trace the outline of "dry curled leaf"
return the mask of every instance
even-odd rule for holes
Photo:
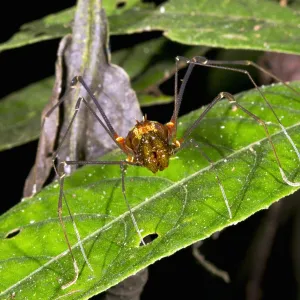
[[[53,111],[42,130],[38,153],[34,168],[27,180],[23,196],[30,196],[39,190],[45,182],[50,172],[52,165],[52,157],[55,141],[61,146],[58,156],[58,161],[64,161],[67,157],[74,160],[97,158],[115,147],[114,143],[93,115],[82,105],[70,131],[62,143],[63,137],[75,111],[75,106],[79,96],[84,97],[97,112],[95,105],[88,96],[86,90],[82,87],[70,91],[69,87],[73,76],[82,75],[85,81],[98,100],[118,134],[124,136],[134,124],[135,120],[142,118],[135,92],[131,89],[129,77],[123,69],[115,65],[110,64],[107,42],[107,20],[105,14],[100,5],[99,1],[92,0],[88,1],[79,1],[74,20],[72,38],[67,37],[68,47],[62,47],[58,57],[58,73],[51,102],[43,113],[57,102],[62,83],[62,78],[68,78],[64,84],[66,88],[62,111],[62,119],[58,125],[58,110]],[[66,75],[62,75],[62,55],[64,59]],[[60,131],[56,134],[57,127]]]

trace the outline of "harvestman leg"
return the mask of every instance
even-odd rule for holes
[[[277,81],[278,82],[280,82],[288,88],[297,94],[300,95],[300,93],[295,89],[291,86],[283,81],[278,77],[270,72],[264,68],[260,66],[254,62],[249,60],[237,60],[229,61],[223,60],[225,61],[219,60],[209,60],[203,57],[201,57],[201,60],[204,61],[205,59],[206,63],[206,64],[213,65],[228,65],[247,66],[251,66],[262,72],[266,74]],[[245,69],[244,72],[248,77],[251,76]],[[250,79],[254,85],[256,85],[252,77],[252,80]]]
[[[184,78],[182,84],[184,89],[180,89],[178,96],[178,100],[176,101],[174,113],[172,118],[177,118],[180,107],[185,86],[192,71],[195,65],[232,71],[241,73],[247,76],[253,85],[271,110],[281,127],[283,126],[271,105],[266,98],[259,87],[257,85],[252,77],[248,71],[243,69],[221,66],[224,65],[233,65],[252,66],[257,69],[268,75],[277,81],[280,82],[296,94],[300,96],[300,92],[298,91],[288,84],[284,82],[279,78],[267,70],[261,67],[255,63],[251,61],[246,60],[234,61],[228,61],[208,60],[207,58],[200,56],[196,56],[191,59],[186,58],[181,56],[177,56],[176,59],[175,89],[175,95],[177,95],[178,79],[178,65],[179,61],[183,61],[190,64],[185,76],[186,80]]]
[[[176,145],[179,141],[180,146],[176,152],[179,152],[183,147],[189,143],[195,144],[195,142],[192,138],[188,141],[186,140],[185,135],[177,142],[177,123],[178,115],[183,95],[187,82],[195,65],[190,63],[180,86],[179,94],[178,91],[178,63],[180,59],[185,59],[187,62],[191,62],[189,60],[182,57],[176,57],[175,85],[174,98],[175,98],[173,114],[169,123],[172,129],[171,134],[171,138]],[[224,188],[218,175],[212,160],[200,149],[197,144],[198,151],[199,150],[201,155],[209,162],[212,168],[216,175],[216,179],[220,188],[230,219],[232,218],[232,214],[226,194]],[[210,103],[203,113],[204,115],[199,115],[201,116],[196,120],[200,120],[196,125],[192,124],[187,130],[188,134],[186,138],[190,133],[198,124],[207,112],[213,107],[213,103],[219,101],[215,99],[212,103]]]
[[[79,273],[79,269],[75,258],[72,251],[63,219],[62,214],[62,200],[64,199],[75,232],[77,237],[78,243],[85,261],[90,269],[93,270],[88,260],[81,242],[81,238],[74,219],[72,215],[63,191],[64,179],[66,174],[64,169],[66,165],[103,164],[101,165],[110,164],[117,164],[121,167],[122,181],[122,192],[134,226],[143,244],[144,242],[137,224],[129,204],[127,200],[125,186],[125,165],[138,165],[136,164],[124,161],[115,162],[69,161],[61,162],[57,170],[55,166],[55,161],[62,146],[70,130],[79,110],[81,102],[83,102],[89,110],[122,151],[127,154],[127,149],[122,148],[116,140],[119,136],[118,135],[110,123],[102,108],[95,97],[85,83],[82,78],[78,76],[73,79],[71,85],[74,89],[78,82],[80,82],[88,92],[100,113],[104,121],[101,120],[93,109],[83,97],[79,97],[75,105],[74,113],[58,147],[53,154],[52,158],[54,169],[59,179],[60,189],[58,205],[58,215],[63,231],[73,262],[75,275],[74,279],[61,287],[63,289],[67,288],[76,282]],[[66,97],[62,97],[47,113],[42,124],[42,130],[46,120],[56,108],[62,104]]]
[[[124,145],[122,147],[117,141],[120,135],[118,135],[109,121],[101,106],[90,89],[89,88],[81,76],[78,76],[73,79],[72,84],[81,83],[90,96],[97,107],[106,124],[108,128],[107,129],[101,120],[92,108],[86,101],[83,97],[82,100],[90,111],[104,128],[114,141],[119,148],[127,155],[129,154],[133,155],[133,151]],[[142,244],[145,245],[145,243],[142,237],[136,221],[133,214],[128,201],[127,200],[125,190],[125,180],[124,182],[125,175],[125,165],[132,165],[139,166],[139,164],[125,161],[119,161],[120,166],[122,175],[122,186],[123,196],[131,216],[132,221],[137,232],[140,238]],[[87,164],[97,164],[95,161],[86,163]],[[72,164],[76,164],[76,161],[73,161]],[[108,162],[104,164],[109,164]]]
[[[136,221],[133,214],[132,210],[126,196],[125,179],[125,174],[126,166],[129,165],[139,166],[140,165],[131,162],[123,161],[65,161],[60,163],[58,168],[60,189],[58,207],[58,213],[61,225],[63,229],[64,234],[72,259],[75,273],[75,277],[71,281],[61,287],[65,289],[73,285],[77,281],[79,273],[79,269],[70,244],[62,216],[62,199],[64,198],[71,220],[74,226],[74,228],[78,241],[82,254],[86,262],[92,271],[93,270],[88,260],[81,242],[80,236],[76,226],[69,207],[67,202],[63,191],[64,187],[64,179],[66,174],[64,169],[66,165],[119,165],[121,170],[122,186],[122,193],[128,210],[134,226],[137,232],[142,243],[145,245],[144,241],[142,237]]]
[[[296,146],[277,116],[271,105],[266,98],[251,76],[248,71],[241,69],[226,67],[215,65],[214,66],[213,62],[216,64],[220,61],[209,61],[204,57],[195,57],[190,60],[186,58],[182,57],[177,57],[176,61],[182,60],[186,61],[189,65],[188,69],[185,75],[179,91],[178,97],[177,97],[173,115],[171,120],[176,124],[177,123],[178,113],[182,99],[183,93],[188,80],[194,66],[197,65],[214,68],[217,68],[241,73],[246,74],[256,89],[262,97],[276,118],[283,132],[292,146],[300,162],[300,154]],[[261,119],[246,109],[237,102],[233,95],[229,93],[225,92],[221,92],[206,108],[196,121],[186,130],[183,136],[180,141],[184,141],[199,124],[200,122],[210,109],[219,101],[225,98],[230,102],[235,104],[258,123],[263,126],[267,137],[272,147],[282,178],[288,185],[293,186],[300,186],[300,182],[293,182],[289,181],[284,172],[281,163],[277,154],[276,149],[271,139],[266,123]],[[284,84],[293,91],[300,95],[300,93],[295,90],[288,85]],[[263,69],[268,75],[269,72],[258,66],[259,69]],[[272,75],[274,79],[279,79],[274,75]],[[249,64],[249,61],[241,61],[248,64]],[[240,63],[240,61],[235,61],[236,63]],[[253,63],[250,65],[257,66]]]
[[[132,162],[124,161],[65,161],[64,163],[67,165],[118,165],[120,166],[122,182],[122,193],[128,210],[134,226],[140,238],[141,242],[145,245],[136,221],[133,214],[132,210],[126,196],[125,180],[125,176],[126,168],[127,165],[139,166],[141,165]]]
[[[81,102],[84,101],[85,104],[88,105],[85,100],[81,97],[79,97],[75,105],[75,109],[73,115],[69,124],[66,131],[63,136],[60,144],[54,153],[53,152],[52,159],[53,165],[55,172],[58,177],[60,187],[58,205],[58,215],[61,226],[62,227],[65,239],[72,258],[74,269],[75,275],[74,279],[70,282],[62,286],[63,290],[64,289],[75,283],[78,277],[79,269],[77,263],[72,251],[63,219],[62,214],[62,199],[64,199],[76,236],[83,256],[85,261],[90,269],[93,270],[88,260],[81,242],[81,238],[74,219],[71,212],[62,188],[63,186],[65,174],[64,170],[65,162],[62,162],[56,169],[55,162],[62,145],[66,139],[67,136],[70,130],[79,110]],[[42,131],[47,119],[52,113],[55,109],[61,105],[66,98],[62,97],[46,114],[42,124]]]
[[[233,95],[229,93],[225,92],[221,92],[203,112],[199,117],[190,127],[184,134],[182,138],[184,141],[198,125],[203,118],[214,105],[218,102],[224,99],[228,99],[229,103],[233,103],[245,113],[255,120],[258,124],[262,125],[264,129],[269,142],[271,146],[281,174],[283,179],[288,185],[293,186],[300,186],[300,182],[292,182],[288,180],[283,170],[282,165],[279,158],[277,154],[277,152],[270,135],[266,124],[264,121],[246,109],[241,105],[237,102]]]
[[[228,70],[234,71],[245,74],[259,93],[275,117],[278,123],[289,142],[293,148],[298,157],[300,162],[300,154],[295,144],[287,132],[286,129],[278,117],[273,108],[253,79],[249,72],[246,70],[227,67],[219,66],[222,65],[229,65],[227,64],[242,66],[251,66],[270,76],[272,78],[286,86],[289,89],[299,96],[300,96],[300,92],[295,89],[267,70],[261,67],[255,63],[251,61],[247,60],[223,61],[213,60],[207,60],[206,58],[198,56],[194,58],[197,64],[203,65],[204,62],[206,66],[211,67]],[[293,184],[288,183],[288,184],[293,186]]]

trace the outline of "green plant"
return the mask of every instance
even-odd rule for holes
[[[4,298],[15,293],[16,298],[39,298],[48,299],[70,293],[69,298],[87,298],[106,289],[155,261],[231,225],[242,221],[257,211],[268,207],[274,202],[295,191],[298,187],[292,187],[283,182],[271,148],[262,128],[224,102],[211,111],[193,134],[193,138],[209,152],[226,191],[234,217],[229,220],[219,187],[206,161],[200,157],[197,149],[187,149],[178,154],[178,159],[172,160],[169,168],[155,176],[143,168],[128,168],[126,180],[127,195],[144,236],[157,232],[158,238],[145,247],[140,247],[138,237],[133,227],[121,193],[120,170],[116,167],[83,167],[66,179],[65,194],[71,199],[70,205],[83,240],[85,249],[94,268],[94,274],[85,266],[70,223],[67,228],[80,269],[80,275],[75,285],[69,290],[61,291],[60,286],[73,278],[73,268],[64,239],[57,217],[58,182],[54,182],[35,196],[20,203],[1,217],[1,274],[3,290],[0,295]],[[222,7],[219,1],[212,1],[204,6],[201,1],[190,1],[188,5],[182,5],[180,1],[172,0],[157,7],[143,4],[138,1],[127,1],[125,8],[117,9],[115,3],[104,1],[112,34],[125,34],[148,30],[162,30],[169,41],[164,38],[159,38],[112,55],[114,61],[120,61],[132,79],[133,86],[144,105],[171,101],[172,96],[151,93],[164,79],[165,71],[174,74],[173,57],[163,51],[167,44],[170,49],[174,41],[191,45],[214,47],[278,51],[299,54],[297,8],[282,8],[274,1],[253,1],[245,8],[243,1],[231,1]],[[52,79],[47,79],[6,98],[0,105],[1,120],[7,126],[11,123],[10,132],[5,127],[1,133],[1,149],[7,149],[37,138],[39,131],[39,115],[49,96]],[[286,138],[255,89],[238,95],[236,99],[248,109],[270,123],[269,130],[283,165],[290,179],[297,182],[299,166],[296,156]],[[75,11],[71,9],[24,26],[25,31],[19,33],[10,41],[0,46],[2,50],[62,36],[70,32],[68,25]],[[280,117],[284,116],[284,124],[296,145],[300,146],[299,121],[299,96],[282,85],[263,87],[263,92]],[[199,116],[201,109],[180,118],[179,135]],[[189,57],[208,50],[204,47],[186,47],[183,54]],[[100,159],[120,159],[119,153],[113,152]],[[19,262],[23,263],[18,274],[9,273]],[[24,99],[33,94],[38,97],[39,102],[34,98],[24,106]],[[24,121],[25,111],[36,112]],[[288,33],[289,37],[283,44],[280,38]],[[10,239],[10,234],[17,229],[19,234]],[[299,90],[299,83],[292,83],[293,88]],[[145,46],[152,50],[145,55]],[[23,126],[14,126],[21,121]]]

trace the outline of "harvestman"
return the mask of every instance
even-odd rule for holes
[[[81,251],[85,261],[91,270],[93,270],[88,260],[83,247],[79,233],[64,195],[63,186],[64,188],[65,167],[72,165],[118,165],[121,171],[122,191],[129,213],[136,231],[142,243],[144,242],[136,221],[126,196],[125,183],[125,170],[128,165],[145,167],[154,173],[161,171],[168,167],[169,159],[186,145],[191,144],[198,144],[193,140],[188,138],[192,132],[211,109],[221,100],[226,100],[240,109],[264,128],[266,136],[271,146],[283,180],[287,184],[291,186],[300,186],[300,182],[293,182],[289,181],[284,172],[281,163],[265,122],[238,103],[231,93],[223,92],[219,93],[185,132],[181,138],[177,139],[177,127],[178,115],[184,91],[189,78],[195,65],[221,69],[238,72],[247,76],[276,118],[280,127],[300,160],[300,154],[296,146],[284,127],[270,104],[260,89],[256,84],[249,72],[243,69],[224,66],[229,65],[251,66],[267,74],[277,81],[281,82],[292,91],[300,95],[300,93],[271,73],[253,62],[244,60],[238,61],[225,61],[209,60],[204,57],[197,56],[190,59],[184,57],[178,56],[176,60],[174,107],[173,115],[168,123],[164,124],[149,120],[145,117],[130,130],[125,138],[118,135],[96,98],[81,76],[74,77],[71,83],[71,88],[76,88],[79,84],[82,85],[96,106],[98,111],[96,112],[83,97],[79,97],[76,103],[74,113],[59,146],[53,155],[53,162],[55,170],[59,178],[60,188],[58,204],[58,214],[65,238],[74,266],[75,276],[73,280],[62,286],[63,289],[67,288],[76,282],[79,272],[76,260],[73,254],[65,226],[62,216],[62,202],[64,198],[68,212],[76,234]],[[56,169],[55,162],[61,147],[70,129],[82,103],[83,103],[94,116],[114,142],[128,158],[120,161],[77,161],[67,160],[60,163]],[[224,188],[214,167],[213,162],[205,152],[197,147],[200,153],[210,164],[211,168],[215,173],[216,179],[221,191],[230,218],[232,218],[230,206]],[[188,68],[183,79],[178,92],[178,65],[179,61],[183,61],[188,64]],[[64,101],[65,97],[63,97],[47,113],[44,120]],[[97,112],[101,114],[102,120],[97,114]]]

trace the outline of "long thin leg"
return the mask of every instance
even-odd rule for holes
[[[143,238],[140,231],[138,227],[137,221],[136,221],[130,205],[127,199],[126,193],[125,182],[125,177],[126,165],[141,166],[135,163],[124,161],[66,161],[67,166],[68,165],[119,165],[121,170],[122,180],[122,193],[127,207],[134,226],[142,244],[145,245]]]
[[[125,154],[130,155],[132,156],[133,154],[132,150],[126,146],[125,139],[117,134],[101,106],[97,100],[95,96],[84,80],[81,76],[77,76],[72,79],[72,86],[76,87],[79,83],[83,86],[86,91],[93,101],[101,115],[104,121],[104,124],[102,121],[97,115],[89,104],[85,100],[85,104],[89,107],[88,108],[101,124],[113,140],[117,145]],[[102,93],[106,94],[108,96],[103,90]]]
[[[199,124],[206,114],[220,101],[224,99],[228,100],[230,102],[228,103],[233,103],[248,115],[255,120],[258,124],[262,125],[264,129],[269,142],[271,146],[277,162],[282,178],[288,185],[293,186],[300,186],[300,182],[293,182],[289,181],[284,172],[275,147],[272,140],[267,127],[266,123],[261,119],[246,109],[241,105],[237,102],[233,95],[229,93],[225,92],[220,92],[214,99],[206,108],[201,114],[197,120],[195,120],[193,124],[186,130],[184,134],[180,140],[180,143],[184,143],[185,141],[192,132]]]
[[[79,97],[75,105],[75,109],[73,115],[69,124],[63,136],[60,144],[53,154],[52,157],[52,159],[53,167],[57,176],[59,177],[59,174],[57,170],[55,165],[55,161],[62,146],[69,132],[76,117],[80,107],[81,102],[83,98]],[[45,117],[45,118],[49,117],[49,116],[54,110],[57,106],[61,104],[59,101],[55,106],[51,108],[49,112],[48,111]]]
[[[62,216],[62,200],[64,197],[65,203],[67,203],[63,190],[64,184],[65,172],[64,170],[65,164],[64,162],[59,165],[58,169],[59,181],[60,188],[58,206],[58,214],[61,226],[63,230],[64,236],[72,258],[74,269],[75,276],[74,277],[71,281],[67,283],[62,286],[62,289],[65,289],[72,285],[77,281],[79,273],[79,269],[75,258],[72,251],[70,243],[68,237],[66,229]],[[71,218],[72,223],[76,233],[77,237],[79,236],[79,242],[80,246],[83,256],[86,260],[86,261],[89,267],[90,265],[87,259],[86,259],[86,255],[81,245],[81,240],[76,226],[68,205],[67,204],[68,211]]]
[[[256,84],[251,75],[246,70],[228,67],[223,67],[216,64],[221,62],[219,61],[210,61],[204,57],[198,56],[194,57],[190,60],[184,57],[178,57],[176,59],[186,61],[189,65],[188,69],[185,75],[182,83],[180,89],[178,96],[175,100],[177,103],[175,107],[179,110],[182,99],[183,93],[192,70],[191,65],[197,65],[214,68],[222,69],[242,73],[248,76],[248,77],[273,113],[279,124],[283,132],[292,146],[300,162],[300,154],[295,144],[289,135],[276,114],[273,108],[264,95],[261,90]],[[219,101],[224,97],[231,102],[237,102],[231,94],[224,92],[222,92],[211,102],[200,116],[186,131],[180,142],[184,141],[198,125],[203,118],[210,109]],[[300,184],[298,182],[294,183],[288,180],[283,170],[275,148],[272,142],[265,123],[261,119],[254,115],[243,107],[238,104],[244,112],[254,119],[259,123],[263,125],[267,136],[272,146],[283,180],[289,185],[293,186],[297,186]],[[176,111],[174,110],[175,119],[177,124],[178,110],[176,116]],[[173,134],[176,136],[176,132],[177,128],[175,126]],[[296,91],[294,89],[287,85],[292,91]],[[239,63],[242,61],[237,61],[235,62]],[[299,93],[296,90],[297,95]],[[275,77],[273,78],[280,79]]]
[[[219,66],[218,63],[220,64],[220,61],[215,61],[206,59],[205,57],[197,56],[189,60],[183,57],[179,58],[183,60],[186,59],[188,63],[207,67],[220,69],[232,71],[241,73],[247,76],[252,83],[255,88],[259,93],[269,108],[272,112],[276,119],[283,132],[287,138],[289,142],[293,148],[300,162],[300,153],[295,144],[287,132],[286,129],[281,122],[270,103],[269,102],[264,95],[260,88],[259,88],[250,74],[247,70],[235,68]],[[300,95],[300,93],[291,87],[289,85],[285,84],[288,88],[297,94]],[[270,73],[262,68],[261,68],[257,65],[253,63],[251,65],[263,70],[265,71],[263,72]],[[279,78],[274,75],[272,76],[281,82],[282,82]],[[239,63],[242,61],[235,61]],[[251,61],[247,61],[245,62],[249,62]]]
[[[85,82],[83,78],[81,76],[77,76],[72,79],[72,85],[75,86],[76,86],[78,82],[82,85],[87,92],[89,96],[90,96],[100,113],[107,127],[113,136],[114,139],[118,138],[119,136],[116,132],[105,113],[98,101],[91,90]]]
[[[60,144],[56,150],[53,155],[53,157],[54,161],[65,140],[70,130],[78,112],[80,107],[81,101],[82,101],[96,118],[97,120],[108,134],[110,135],[112,139],[119,148],[123,151],[123,149],[109,130],[103,122],[97,115],[96,113],[86,100],[82,97],[79,97],[75,105],[75,107],[73,115],[69,124],[64,134],[60,143]],[[42,131],[45,121],[50,115],[58,106],[62,104],[66,97],[62,97],[56,105],[51,108],[46,114],[42,125]]]
[[[241,73],[247,76],[255,88],[259,93],[268,106],[271,110],[280,125],[283,126],[277,115],[273,109],[273,108],[269,102],[264,95],[260,88],[259,88],[250,74],[247,70],[236,68],[220,66],[222,63],[222,65],[230,63],[228,61],[220,62],[222,61],[213,60],[209,60],[204,57],[198,56],[192,58],[192,59],[188,61],[192,64],[203,66],[220,69],[232,71],[236,72]],[[262,68],[256,64],[250,61],[232,61],[231,64],[240,65],[244,63],[243,65],[250,65],[258,69],[274,78],[278,81],[282,83],[288,88],[300,96],[300,93],[292,87],[280,80],[280,79],[263,68]]]
[[[254,62],[249,60],[235,60],[231,61],[213,60],[207,60],[207,63],[211,65],[230,65],[247,66],[251,66],[266,74],[277,81],[278,82],[280,82],[288,88],[297,94],[300,95],[300,92],[295,89],[291,86],[269,71],[266,69],[260,66]]]
[[[66,165],[75,164],[73,163],[63,162],[60,164],[61,170],[57,171],[55,165],[55,160],[69,132],[76,117],[80,107],[81,102],[83,102],[94,116],[116,143],[121,150],[123,150],[114,138],[93,109],[89,104],[83,97],[79,97],[76,103],[74,113],[68,126],[57,149],[54,153],[52,158],[54,169],[59,178],[61,192],[60,193],[58,205],[58,211],[59,217],[69,249],[70,251],[70,244],[67,238],[66,230],[61,217],[62,213],[62,198],[64,198],[68,211],[70,217],[73,225],[82,254],[87,264],[91,270],[93,270],[88,260],[83,247],[81,241],[80,235],[75,222],[73,218],[69,207],[63,192],[63,187],[65,174],[64,167]],[[134,225],[137,232],[143,244],[144,243],[133,214],[130,207],[126,197],[124,180],[124,176],[125,172],[123,169],[124,161],[121,165],[119,161],[119,163],[122,173],[122,191]],[[77,280],[78,274],[78,269],[75,258],[72,253],[73,265],[74,263],[75,276],[74,280],[68,284],[64,285],[63,288],[65,288],[73,284]],[[47,116],[52,113],[55,108],[63,102],[61,101],[45,115]],[[93,164],[99,164],[94,162]],[[89,164],[88,162],[84,164]]]
[[[89,104],[83,97],[79,97],[77,101],[75,106],[74,113],[68,126],[61,140],[60,144],[56,150],[53,154],[52,160],[54,162],[68,134],[77,115],[80,107],[81,102],[83,102],[94,116],[97,120],[103,127],[107,132],[110,136],[110,133],[108,129],[106,127],[93,109]],[[115,138],[114,140],[115,142],[118,147],[123,151],[124,150],[121,146],[120,148],[120,144],[116,142]],[[53,111],[53,107],[52,109],[48,112],[52,112]],[[129,153],[126,150],[125,154]],[[111,135],[112,139],[114,138]],[[54,167],[55,169],[55,164]]]
[[[67,163],[63,162],[59,166],[57,171],[55,164],[55,161],[60,150],[67,136],[78,113],[82,100],[86,106],[92,111],[93,111],[89,105],[83,97],[79,97],[76,103],[73,115],[69,124],[68,125],[66,130],[63,136],[60,144],[52,156],[52,160],[54,169],[59,179],[60,189],[58,204],[58,214],[65,238],[72,257],[75,275],[74,279],[70,282],[62,286],[62,289],[68,288],[71,285],[77,281],[79,270],[75,259],[71,250],[70,244],[68,238],[66,230],[62,217],[62,199],[64,198],[71,221],[83,256],[85,261],[90,269],[93,270],[88,260],[83,247],[81,241],[80,235],[65,197],[63,190],[64,182],[64,178],[66,174],[64,168]],[[65,100],[65,96],[59,100],[57,104],[55,105],[46,113],[44,121],[42,125],[42,130],[45,121],[58,106]],[[110,133],[109,131],[100,119],[97,119],[109,135]]]
[[[77,281],[79,271],[77,263],[73,253],[64,222],[62,216],[62,199],[64,198],[67,209],[69,214],[77,237],[81,252],[83,256],[85,261],[92,271],[92,268],[86,256],[76,224],[72,215],[68,204],[63,191],[64,187],[64,179],[66,174],[64,169],[66,165],[119,165],[121,170],[122,178],[122,193],[127,207],[133,224],[138,235],[140,239],[141,243],[145,244],[136,220],[134,216],[130,205],[128,201],[126,196],[125,181],[125,166],[130,165],[139,166],[137,164],[125,161],[66,161],[61,163],[60,163],[58,172],[59,174],[59,179],[60,189],[58,205],[58,214],[61,225],[62,226],[66,242],[68,246],[73,262],[75,275],[73,280],[62,286],[62,290],[63,289],[67,288],[73,284]]]
[[[123,163],[121,164],[120,165],[122,177],[122,191],[125,202],[127,206],[127,208],[130,213],[131,218],[136,231],[138,233],[140,240],[140,242],[144,245],[146,245],[141,234],[131,208],[126,196],[125,181],[126,164]]]
[[[85,261],[91,270],[93,271],[91,266],[85,253],[77,227],[74,218],[73,218],[63,190],[64,189],[65,167],[67,165],[119,165],[121,170],[122,178],[122,192],[134,226],[137,232],[142,243],[145,245],[143,238],[139,229],[131,208],[126,196],[125,181],[125,170],[124,166],[129,165],[133,165],[138,166],[137,164],[125,161],[66,161],[59,164],[58,170],[60,189],[58,205],[58,214],[65,238],[73,263],[75,275],[73,279],[69,282],[62,286],[62,289],[66,289],[75,283],[78,279],[79,269],[69,241],[64,221],[62,215],[62,201],[64,197],[64,199],[69,215],[75,231],[80,249]]]
[[[118,147],[122,150],[127,154],[124,150],[116,140],[113,134],[106,126],[86,100],[82,97],[79,97],[76,103],[73,115],[61,140],[60,144],[52,156],[52,160],[55,171],[59,179],[60,189],[58,204],[58,214],[59,218],[64,234],[66,241],[72,257],[74,267],[75,275],[74,279],[70,282],[62,286],[63,290],[73,284],[77,280],[79,271],[77,264],[71,249],[66,230],[62,217],[62,205],[63,197],[66,204],[69,215],[74,228],[81,251],[85,261],[90,269],[93,270],[88,260],[83,247],[81,241],[80,235],[65,197],[63,190],[64,182],[64,178],[66,174],[64,168],[67,164],[66,162],[62,162],[57,169],[55,165],[55,161],[62,146],[68,134],[77,115],[80,108],[81,103],[83,102],[114,141]],[[42,130],[43,130],[46,119],[51,115],[53,111],[63,103],[66,97],[62,97],[46,114],[42,124]],[[130,210],[133,221],[134,219],[132,212]],[[74,81],[71,86],[74,88]],[[135,227],[138,229],[135,221]],[[123,194],[126,196],[124,190]],[[139,234],[139,235],[141,239],[141,235]]]
[[[279,79],[279,78],[270,72],[251,61],[246,60],[236,61],[228,61],[208,60],[207,58],[200,56],[196,56],[191,59],[186,58],[181,56],[177,56],[177,61],[181,60],[184,61],[190,65],[198,65],[206,67],[221,69],[231,71],[238,72],[246,75],[271,110],[277,120],[279,124],[283,126],[268,100],[266,98],[261,90],[257,85],[252,77],[248,71],[243,69],[228,67],[220,66],[222,65],[226,65],[230,64],[235,65],[239,65],[252,66],[261,71],[267,74],[279,82],[283,84],[292,91],[300,96],[300,92],[294,89],[293,87]],[[186,79],[185,76],[182,83],[183,91],[180,90],[177,101],[178,102],[177,107],[177,113],[178,113],[182,99],[182,97],[186,84],[191,72],[192,71],[188,72],[189,68],[185,74],[189,73]]]
[[[177,124],[178,116],[181,104],[184,91],[189,78],[195,65],[190,63],[180,86],[179,94],[178,91],[178,64],[180,60],[184,60],[185,62],[189,63],[189,60],[183,57],[177,56],[176,59],[176,65],[175,82],[174,105],[174,109],[170,122],[166,125],[170,128],[171,134],[171,138],[174,142],[176,139],[177,128]]]
[[[211,169],[215,172],[216,179],[220,188],[225,204],[228,211],[228,213],[231,220],[232,218],[232,214],[228,200],[228,199],[226,195],[225,190],[221,181],[218,175],[218,173],[215,167],[214,163],[206,153],[202,150],[197,142],[193,139],[190,139],[186,142],[192,144],[193,144],[200,153],[210,164]]]

